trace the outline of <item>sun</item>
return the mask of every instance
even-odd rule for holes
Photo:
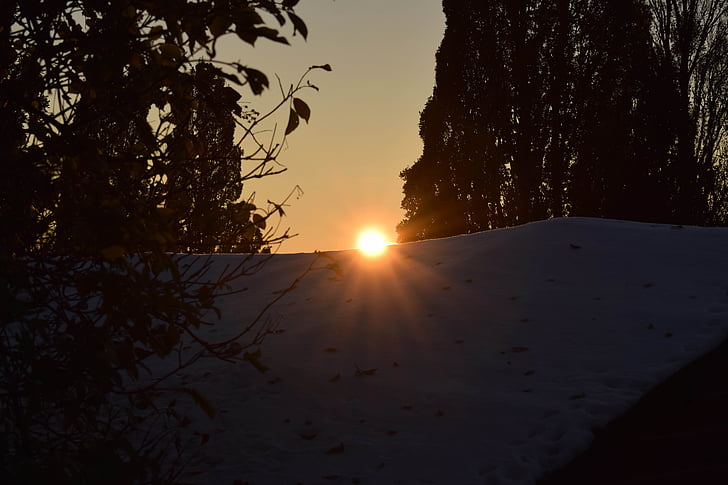
[[[357,241],[357,247],[364,253],[369,256],[376,256],[382,254],[388,244],[387,240],[380,231],[373,229],[368,229],[361,233]]]

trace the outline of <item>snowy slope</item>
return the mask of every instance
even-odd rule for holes
[[[263,347],[264,363],[272,369],[264,375],[248,366],[232,366],[209,359],[183,377],[222,409],[213,422],[201,415],[194,424],[212,436],[204,450],[211,458],[191,468],[193,480],[201,484],[349,484],[524,484],[565,463],[590,444],[592,427],[604,425],[637,401],[646,391],[690,361],[718,345],[728,333],[728,229],[681,227],[571,217],[478,234],[389,247],[384,257],[369,258],[354,250],[329,253],[344,271],[341,277],[325,270],[312,273],[271,311],[285,333],[268,338]],[[275,255],[262,272],[242,282],[249,290],[222,303],[223,319],[214,330],[217,336],[233,333],[279,290],[285,287],[316,258],[315,254]],[[221,265],[237,256],[218,256]]]

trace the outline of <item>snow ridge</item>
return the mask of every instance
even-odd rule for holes
[[[214,422],[201,415],[194,423],[212,438],[203,451],[210,457],[191,468],[193,480],[201,484],[296,484],[368,483],[387,484],[531,484],[546,471],[562,466],[591,443],[593,430],[620,415],[651,388],[694,359],[716,347],[728,334],[728,229],[688,227],[569,217],[466,236],[392,246],[380,258],[368,258],[355,251],[328,252],[342,270],[341,277],[329,271],[314,272],[276,306],[273,314],[284,332],[268,339],[261,350],[269,373],[209,361],[184,377],[222,409]],[[216,336],[232,333],[313,261],[314,254],[276,255],[258,275],[240,283],[251,289],[222,303],[223,319],[213,330]],[[218,256],[220,265],[238,256]]]

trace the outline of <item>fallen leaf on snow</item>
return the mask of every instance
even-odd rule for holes
[[[345,448],[343,442],[341,442],[336,446],[331,448],[325,453],[328,454],[339,454],[344,452]]]

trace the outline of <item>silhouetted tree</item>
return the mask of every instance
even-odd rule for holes
[[[261,38],[286,43],[277,30],[266,25],[263,14],[305,36],[307,27],[294,11],[297,0],[184,2],[177,0],[122,0],[105,3],[93,0],[9,0],[0,2],[0,157],[3,163],[0,191],[0,466],[3,483],[113,484],[178,482],[182,441],[175,439],[185,418],[175,407],[176,397],[187,396],[212,416],[215,408],[192,388],[168,381],[174,373],[206,356],[259,365],[256,347],[271,328],[261,315],[229,339],[209,342],[199,330],[217,315],[216,297],[230,292],[230,283],[257,270],[266,258],[240,257],[234,265],[212,272],[209,258],[178,255],[174,251],[208,249],[206,209],[218,215],[235,210],[213,244],[239,244],[241,240],[254,241],[251,251],[276,238],[269,233],[255,241],[268,219],[282,212],[278,204],[266,209],[238,199],[244,181],[278,172],[274,165],[283,140],[311,110],[296,94],[311,85],[300,82],[283,95],[278,107],[289,108],[289,125],[278,140],[255,140],[256,127],[265,118],[248,117],[238,104],[240,94],[223,84],[223,79],[259,94],[269,85],[265,74],[240,63],[216,60],[216,43],[222,36],[234,36],[251,45]],[[232,139],[233,121],[257,151],[243,157],[253,166],[240,176],[241,153]],[[175,364],[165,371],[149,364],[170,356]],[[191,202],[177,204],[184,193]]]
[[[405,219],[398,228],[401,240],[408,240],[443,231],[428,229],[428,225],[439,226],[448,235],[511,225],[563,213],[568,153],[570,94],[569,77],[571,13],[566,2],[519,1],[515,2],[479,2],[463,0],[447,0],[443,3],[447,21],[447,28],[437,57],[436,84],[433,96],[422,114],[420,131],[425,145],[422,158],[401,174],[405,181],[403,207],[406,211]],[[437,195],[435,212],[444,215],[436,222],[431,219],[432,209],[421,202],[433,198],[427,192],[434,188]],[[432,156],[437,157],[438,183],[434,186],[421,179],[432,173]],[[445,220],[446,214],[453,214],[454,220]],[[443,147],[433,155],[432,147]],[[444,144],[436,139],[444,134]],[[443,130],[431,125],[443,125]]]
[[[419,160],[411,167],[402,172],[405,196],[402,205],[406,212],[406,218],[397,228],[400,240],[425,239],[472,231],[474,221],[470,221],[468,205],[477,204],[458,182],[470,164],[480,162],[460,147],[465,135],[473,128],[464,98],[468,90],[463,67],[469,64],[466,57],[475,51],[462,48],[470,41],[465,34],[468,21],[466,13],[447,1],[443,3],[447,19],[446,34],[437,53],[438,66],[434,91],[421,114],[420,123],[420,134],[425,147]],[[474,177],[481,172],[475,170]]]
[[[576,70],[573,115],[577,123],[572,145],[573,153],[569,190],[570,214],[651,221],[669,221],[671,217],[665,162],[669,152],[669,125],[661,124],[660,119],[665,114],[661,99],[669,88],[654,69],[656,57],[652,53],[649,10],[641,1],[621,3],[618,8],[603,2],[592,2],[578,13],[574,65]]]
[[[469,0],[443,0],[447,26],[438,54],[434,92],[421,114],[420,131],[424,146],[422,157],[403,172],[405,217],[398,227],[400,241],[482,230],[567,214],[669,222],[715,223],[720,213],[725,220],[725,89],[726,1],[695,0],[690,2],[650,2],[635,0],[613,4],[588,0],[561,0],[550,2],[531,0],[480,2]],[[692,54],[674,56],[677,42]],[[657,4],[663,3],[669,21],[661,20]],[[681,82],[681,65],[694,80]],[[655,41],[667,29],[662,47],[655,48]],[[700,156],[689,157],[693,146],[700,146]],[[675,59],[696,58],[685,66]],[[667,22],[683,27],[660,27]],[[685,27],[688,17],[694,27]]]
[[[173,229],[177,250],[184,252],[213,252],[224,249],[229,252],[234,248],[240,248],[239,252],[258,252],[263,239],[260,228],[248,222],[256,206],[240,201],[243,189],[243,150],[235,141],[236,118],[255,116],[249,111],[243,114],[243,108],[237,104],[240,95],[232,88],[225,86],[225,79],[210,66],[202,64],[196,67],[192,73],[193,80],[189,87],[189,94],[197,103],[184,124],[172,133],[166,142],[170,159],[179,159],[179,169],[167,177],[165,207],[172,211],[175,223]],[[192,151],[185,145],[193,144]],[[233,111],[228,110],[227,106],[233,106]],[[235,226],[241,230],[234,231]]]
[[[669,118],[674,129],[673,152],[667,161],[675,192],[675,218],[683,223],[728,223],[728,207],[726,199],[725,173],[728,169],[726,145],[728,118],[728,0],[649,0],[654,18],[653,27],[654,44],[658,58],[660,74],[671,83],[672,93],[661,101],[670,106]]]

